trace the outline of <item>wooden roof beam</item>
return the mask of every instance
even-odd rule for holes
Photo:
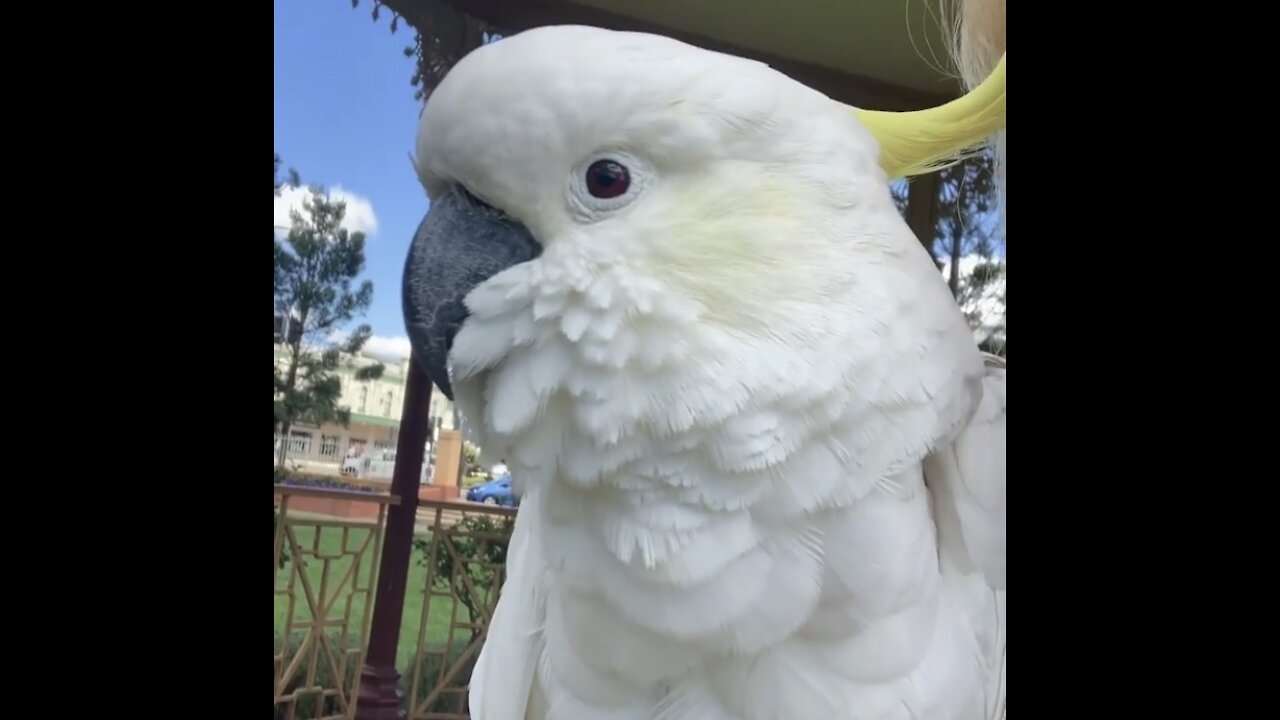
[[[464,14],[480,19],[507,32],[515,32],[546,25],[586,25],[617,30],[643,32],[665,35],[706,49],[758,60],[836,100],[856,107],[892,111],[915,110],[940,105],[953,98],[899,87],[875,80],[841,72],[830,68],[739,48],[710,38],[665,27],[633,18],[560,0],[381,0],[381,4],[399,14],[426,38],[431,29],[423,27],[424,6],[434,3],[445,4]]]

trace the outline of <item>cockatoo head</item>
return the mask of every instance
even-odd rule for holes
[[[895,353],[925,353],[940,324],[964,324],[932,262],[895,209],[876,138],[854,111],[758,62],[707,51],[661,36],[569,26],[533,29],[479,48],[462,59],[432,93],[421,118],[415,164],[432,204],[412,243],[404,279],[404,307],[410,339],[430,378],[451,398],[455,391],[489,403],[487,425],[501,434],[527,427],[556,390],[565,390],[588,407],[611,405],[612,416],[639,419],[675,393],[729,393],[798,391],[797,373],[842,372],[822,359],[822,353],[876,354],[891,363]],[[898,337],[890,326],[915,307],[938,308],[944,319],[917,327],[918,337]],[[722,387],[694,387],[698,373],[734,378]],[[663,420],[669,432],[688,424],[673,415]],[[624,368],[635,382],[621,389],[615,380]],[[506,364],[506,381],[486,376]]]

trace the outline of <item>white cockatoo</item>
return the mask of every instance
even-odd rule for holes
[[[1005,713],[1005,468],[1003,363],[978,352],[966,321],[927,252],[894,207],[889,179],[991,131],[988,119],[954,121],[975,107],[971,92],[959,105],[899,115],[854,111],[758,62],[711,52],[659,36],[560,25],[530,30],[475,50],[457,64],[430,97],[421,119],[415,163],[432,203],[410,249],[403,288],[407,325],[416,355],[436,385],[455,398],[487,452],[506,459],[522,496],[501,597],[470,685],[474,720],[989,720]],[[981,133],[958,140],[945,128],[980,126]],[[997,109],[1002,124],[1004,89],[1001,62]]]

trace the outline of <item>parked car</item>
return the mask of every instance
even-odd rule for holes
[[[341,467],[341,474],[366,479],[391,479],[397,451],[393,450],[375,450],[358,456],[346,458]]]
[[[518,506],[512,487],[512,476],[508,474],[493,480],[473,485],[467,490],[466,499],[473,502],[510,507]]]

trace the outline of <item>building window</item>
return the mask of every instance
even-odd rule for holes
[[[388,443],[385,442],[375,441],[374,446],[374,451],[384,451],[388,449]]]
[[[347,457],[357,457],[363,454],[365,449],[366,439],[354,438],[349,439]]]
[[[322,435],[321,451],[321,455],[325,457],[336,457],[338,453],[339,439],[337,436]]]
[[[362,414],[367,412],[367,403],[369,391],[368,386],[363,386],[360,388],[359,411]]]
[[[311,449],[312,437],[310,433],[298,431],[292,431],[290,435],[289,453],[296,455],[304,455],[309,454]]]
[[[390,418],[392,413],[394,398],[393,392],[389,391],[385,394],[384,403],[384,416]]]

